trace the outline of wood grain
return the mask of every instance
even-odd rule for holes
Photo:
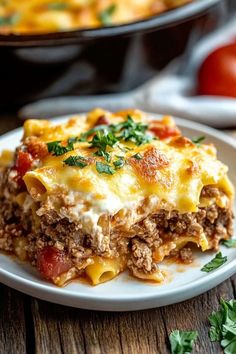
[[[235,297],[236,289],[236,275],[205,294],[179,304],[144,311],[120,313],[98,312],[75,309],[53,304],[27,297],[2,285],[0,296],[1,303],[0,308],[0,353],[11,353],[65,354],[83,354],[135,354],[139,353],[156,354],[163,354],[170,353],[168,337],[171,331],[175,329],[192,330],[197,330],[200,335],[194,350],[194,354],[217,354],[222,352],[218,343],[211,343],[208,337],[209,324],[208,317],[210,313],[218,308],[220,298],[230,299]]]
[[[210,342],[208,335],[209,326],[208,317],[210,313],[218,308],[220,298],[230,299],[236,296],[236,275],[216,288],[202,295],[188,301],[175,305],[144,311],[121,313],[97,312],[74,309],[52,304],[25,296],[0,284],[0,354],[82,354],[163,354],[170,353],[168,336],[173,329],[196,329],[199,333],[199,338],[194,350],[194,354],[215,354],[222,353],[219,344]],[[0,120],[0,134],[17,126],[21,123],[15,119]]]
[[[26,324],[24,302],[24,297],[23,295],[0,284],[0,353],[13,354],[22,353],[26,353]]]

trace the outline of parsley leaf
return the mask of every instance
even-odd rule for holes
[[[227,263],[227,256],[223,257],[221,252],[218,252],[215,257],[208,263],[201,268],[201,271],[208,272],[210,272],[218,268],[224,264],[226,261]]]
[[[205,136],[200,136],[198,137],[193,137],[191,140],[194,144],[199,145],[205,140]]]
[[[0,16],[0,26],[9,26],[14,25],[19,21],[20,17],[18,13],[15,13],[9,16]]]
[[[48,151],[50,154],[51,152],[53,156],[60,156],[70,151],[74,150],[74,142],[75,144],[78,140],[78,137],[70,138],[67,140],[67,146],[61,145],[62,141],[55,141],[47,143]]]
[[[48,151],[50,154],[51,152],[53,156],[59,156],[64,154],[69,151],[71,150],[67,148],[69,147],[63,146],[61,145],[61,141],[54,141],[52,142],[47,143]]]
[[[69,144],[67,145],[72,145],[79,141],[78,137],[72,137],[68,138],[67,143]]]
[[[231,239],[227,240],[225,240],[221,243],[228,248],[235,248],[236,246],[236,239]]]
[[[146,134],[149,125],[139,122],[135,122],[129,114],[126,120],[122,122],[117,124],[104,125],[97,126],[80,135],[80,137],[75,139],[80,142],[88,142],[91,146],[91,148],[97,148],[97,151],[94,152],[94,155],[99,156],[104,158],[108,163],[111,162],[111,155],[107,149],[108,147],[112,148],[116,145],[121,151],[125,152],[128,150],[132,150],[132,148],[120,146],[119,141],[130,141],[138,145],[147,143],[153,139],[152,135]],[[116,168],[120,168],[124,165],[124,161],[119,159],[113,163]],[[140,154],[136,154],[134,158],[140,159],[142,158]],[[68,145],[71,143],[73,146],[74,141],[70,141],[68,138]],[[93,134],[92,140],[88,141],[88,138]],[[55,149],[59,150],[58,145]]]
[[[110,165],[99,162],[96,162],[96,169],[100,174],[104,173],[105,174],[113,175],[115,172],[115,171]]]
[[[137,145],[141,145],[150,142],[154,138],[150,135],[146,134],[147,128],[148,130],[148,125],[139,122],[135,122],[130,115],[127,115],[127,120],[121,123],[119,123],[115,125],[110,125],[110,128],[113,133],[120,133],[117,137],[119,140],[130,141],[136,144]]]
[[[217,312],[213,312],[209,317],[209,321],[211,325],[210,329],[209,334],[211,341],[219,341],[223,349],[225,354],[236,354],[236,301],[234,300],[224,301],[226,300],[221,299],[220,303],[220,307]]]
[[[122,168],[125,164],[125,160],[124,157],[120,156],[116,156],[119,158],[117,160],[113,162],[113,166],[114,165],[116,169]]]
[[[170,334],[169,338],[171,346],[171,353],[174,354],[184,354],[191,353],[193,348],[194,343],[197,338],[198,334],[198,332],[194,331],[183,331],[175,330]]]
[[[84,157],[77,155],[75,156],[71,156],[67,158],[67,159],[63,161],[66,165],[79,167],[82,168],[86,167],[87,165],[86,159]]]
[[[103,130],[108,130],[108,126],[106,125],[101,125],[97,126],[93,128],[92,128],[86,132],[81,134],[79,139],[77,140],[81,142],[86,142],[89,136],[90,136],[96,132]]]
[[[112,16],[116,10],[117,9],[117,5],[115,4],[111,4],[111,5],[101,12],[100,13],[98,17],[99,17],[99,19],[103,25],[110,25],[112,22]]]
[[[67,8],[68,6],[68,4],[63,2],[53,2],[48,4],[47,3],[47,8],[51,10],[63,10]]]
[[[132,148],[125,146],[120,146],[118,143],[117,148],[118,146],[119,150],[125,153],[128,151],[134,150]]]
[[[104,157],[107,162],[110,162],[111,158],[109,153],[106,151],[107,147],[108,146],[113,147],[118,141],[114,134],[105,130],[101,130],[103,131],[99,131],[96,133],[91,141],[89,141],[89,143],[93,148],[95,147],[99,149],[94,153],[96,156],[100,156]]]
[[[138,153],[132,156],[132,157],[138,160],[141,160],[143,158],[140,153]]]

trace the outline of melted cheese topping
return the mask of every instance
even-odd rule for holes
[[[71,30],[79,28],[98,27],[104,25],[120,24],[138,20],[167,10],[182,5],[192,0],[99,0],[0,0],[0,33],[4,34],[11,33],[21,34],[28,33],[44,33],[65,30]]]
[[[43,159],[40,167],[26,173],[24,179],[28,191],[34,200],[45,200],[49,198],[55,209],[60,208],[57,197],[62,194],[66,196],[66,203],[71,209],[69,214],[71,219],[75,219],[82,215],[85,221],[89,219],[93,221],[93,225],[97,223],[100,216],[106,213],[113,215],[122,209],[134,211],[147,200],[152,200],[151,207],[152,211],[162,208],[169,210],[177,210],[182,213],[187,212],[196,212],[200,204],[200,195],[204,186],[211,185],[219,186],[231,199],[233,195],[233,188],[227,177],[228,168],[216,158],[216,149],[211,145],[197,145],[180,136],[161,140],[153,140],[149,143],[138,146],[131,142],[121,142],[108,150],[111,156],[110,167],[118,154],[123,156],[126,162],[122,168],[118,169],[111,175],[97,172],[96,167],[97,161],[107,164],[104,158],[93,155],[97,149],[92,147],[86,142],[76,142],[74,150],[59,156],[48,154]],[[131,114],[134,121],[153,124],[153,120],[150,116],[138,111],[124,112],[113,114],[98,109],[85,116],[74,117],[64,124],[54,125],[47,121],[29,120],[25,122],[23,143],[27,144],[28,139],[33,136],[43,142],[49,142],[57,140],[66,140],[70,137],[78,136],[94,126],[98,119],[104,116],[113,124],[126,120],[127,113]],[[63,161],[69,157],[77,155],[91,158],[91,163],[83,168],[66,165]],[[174,127],[174,122],[166,116],[161,122],[163,126]],[[143,157],[139,159],[134,158],[134,154],[139,154]],[[68,217],[68,210],[64,210]]]

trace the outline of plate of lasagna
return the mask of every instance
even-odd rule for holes
[[[0,189],[1,193],[0,216],[0,282],[30,295],[49,301],[70,306],[94,310],[119,311],[144,309],[176,303],[205,292],[231,276],[235,272],[236,260],[236,242],[233,238],[233,208],[236,161],[233,157],[236,150],[236,144],[234,140],[215,130],[199,124],[167,116],[162,117],[137,110],[129,110],[113,113],[98,108],[88,113],[49,120],[26,120],[23,127],[0,137]]]

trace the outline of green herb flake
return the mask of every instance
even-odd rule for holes
[[[198,336],[198,332],[194,331],[185,331],[175,330],[170,334],[169,338],[171,346],[171,354],[188,354],[192,352],[194,343]]]
[[[65,10],[67,7],[68,9],[68,4],[63,2],[53,2],[48,4],[47,3],[47,8],[50,10],[60,10],[58,11]]]
[[[112,175],[116,172],[115,171],[110,165],[99,162],[96,162],[96,168],[97,172],[99,172],[101,174],[105,173],[104,174]]]
[[[99,149],[94,153],[94,155],[104,157],[107,162],[109,162],[111,161],[111,157],[109,153],[105,150],[107,150],[107,147],[113,147],[118,141],[118,140],[113,133],[109,132],[106,130],[102,131],[99,131],[95,134],[93,138],[89,143],[91,146],[91,148],[95,148]]]
[[[227,256],[223,257],[221,252],[218,252],[215,257],[208,263],[201,268],[201,271],[208,272],[210,272],[218,268],[224,264],[226,261],[227,263]]]
[[[100,13],[98,17],[102,24],[106,26],[112,24],[112,17],[117,8],[117,5],[115,4],[111,4],[111,5],[101,12]]]
[[[78,140],[80,142],[86,142],[89,137],[93,134],[99,131],[104,131],[108,130],[108,126],[106,125],[100,125],[98,126],[97,126],[88,130],[87,132],[81,134]]]
[[[236,354],[236,301],[233,299],[226,301],[222,298],[220,301],[220,306],[217,312],[213,312],[209,317],[209,321],[211,326],[209,333],[210,340],[214,342],[216,341],[220,342],[225,354]]]
[[[67,145],[72,145],[79,141],[78,137],[72,137],[68,138],[67,143],[69,144]]]
[[[16,24],[19,20],[20,19],[20,15],[17,13],[15,13],[9,16],[0,16],[0,27],[3,26],[12,26]]]
[[[137,160],[141,160],[143,158],[140,153],[137,153],[131,157],[135,158]]]
[[[110,125],[110,128],[113,133],[117,133],[119,135],[116,135],[119,140],[130,141],[134,143],[139,146],[140,145],[150,142],[154,138],[150,135],[145,133],[147,132],[148,126],[149,125],[138,122],[135,122],[129,114],[126,121],[114,125]]]
[[[198,137],[193,137],[191,140],[193,143],[199,146],[205,139],[205,136],[200,136]]]
[[[81,156],[77,155],[73,156],[71,156],[67,158],[67,159],[63,161],[66,165],[71,166],[80,167],[78,168],[83,168],[87,166],[87,163],[85,158]]]
[[[230,239],[229,240],[225,240],[221,243],[228,248],[236,248],[236,239]]]
[[[139,122],[135,122],[129,114],[126,120],[122,122],[117,124],[103,125],[97,126],[91,129],[86,132],[81,134],[79,138],[77,138],[76,142],[86,142],[90,144],[91,148],[97,148],[97,151],[94,152],[94,155],[102,157],[107,161],[105,162],[111,162],[111,155],[107,149],[108,147],[112,148],[116,145],[121,151],[125,152],[133,149],[128,147],[122,147],[119,141],[129,141],[139,146],[139,145],[147,143],[154,139],[152,136],[146,133],[149,125]],[[118,167],[123,163],[119,161],[114,166]],[[92,136],[92,140],[88,140],[90,136]],[[139,154],[136,154],[138,160],[139,158]]]
[[[120,146],[118,143],[117,148],[118,146],[119,150],[125,153],[128,151],[132,151],[133,149],[129,147],[125,146]]]
[[[60,156],[70,151],[74,150],[74,145],[78,140],[77,136],[73,138],[69,138],[67,141],[67,146],[61,145],[62,141],[55,141],[47,143],[48,151],[50,154],[51,152],[53,156]]]
[[[111,160],[111,156],[108,152],[101,150],[99,150],[95,152],[94,155],[97,156],[104,157],[104,159],[108,162],[112,161]]]
[[[116,169],[120,169],[121,168],[125,165],[125,161],[124,157],[119,156],[117,160],[113,162],[113,166],[114,165]]]

